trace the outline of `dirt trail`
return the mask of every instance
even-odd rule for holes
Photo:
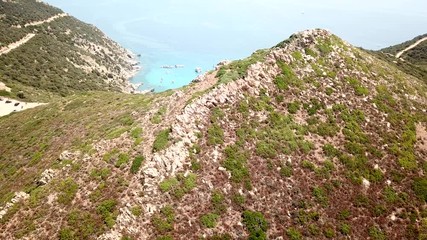
[[[414,48],[418,45],[424,41],[426,41],[427,39],[427,37],[423,37],[425,38],[419,40],[405,49],[397,53],[395,57],[398,59],[402,56],[401,55],[410,50]]]
[[[7,46],[0,49],[0,55],[5,54],[15,49],[24,44],[34,37],[37,34],[31,33],[29,33],[23,38],[16,42],[12,43]]]
[[[33,26],[41,25],[42,24],[51,22],[58,18],[64,17],[68,15],[67,13],[60,13],[62,14],[58,14],[51,17],[47,19],[39,21],[36,21],[28,23],[25,24],[24,27]]]
[[[16,42],[10,44],[0,49],[0,55],[5,54],[17,48],[23,44],[24,44],[27,42],[37,34],[31,33],[29,33],[23,38]],[[36,21],[28,23],[25,24],[24,27],[41,25],[42,24],[51,22],[55,20],[56,19],[67,16],[69,15],[66,13],[62,13],[53,16],[47,19],[39,21]]]
[[[47,103],[27,102],[23,102],[12,99],[0,97],[0,117],[7,115],[13,112],[17,112],[36,107],[41,105],[45,105]]]

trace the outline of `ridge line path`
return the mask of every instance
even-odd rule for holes
[[[34,37],[37,34],[31,33],[30,33],[25,36],[25,37],[21,39],[16,42],[10,44],[0,49],[0,55],[5,54],[15,49],[24,44]]]
[[[426,41],[427,39],[427,37],[425,37],[421,39],[416,42],[405,49],[397,53],[395,57],[398,59],[400,58],[402,54],[410,50],[411,49],[415,48],[415,47],[424,41]]]

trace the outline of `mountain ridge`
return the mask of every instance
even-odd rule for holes
[[[278,238],[301,239],[351,238],[394,239],[422,237],[427,230],[425,223],[426,179],[426,85],[422,80],[398,70],[395,66],[349,44],[326,30],[316,29],[301,32],[272,48],[255,52],[251,57],[222,66],[186,87],[158,94],[138,95],[124,95],[117,93],[90,93],[70,97],[50,105],[0,118],[0,124],[5,130],[0,149],[7,149],[0,157],[2,194],[2,203],[10,202],[16,192],[25,190],[1,219],[1,238],[48,238],[54,236],[60,239],[178,239],[198,237],[208,239]],[[17,163],[8,165],[11,158]]]

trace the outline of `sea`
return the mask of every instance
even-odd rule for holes
[[[99,28],[114,40],[138,55],[142,69],[131,81],[135,83],[142,83],[140,90],[153,89],[157,92],[184,86],[197,77],[196,68],[203,72],[211,70],[219,61],[245,58],[258,49],[269,48],[286,39],[293,33],[312,28],[325,28],[354,45],[368,49],[376,50],[408,40],[418,35],[427,33],[427,0],[328,0],[317,1],[309,0],[162,0],[150,1],[144,0],[44,0],[49,3],[78,18]]]

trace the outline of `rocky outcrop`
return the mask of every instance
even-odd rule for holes
[[[13,206],[21,201],[25,200],[29,198],[29,194],[28,194],[24,192],[19,192],[15,193],[15,196],[10,202],[6,203],[6,205],[4,207],[0,208],[0,219],[2,219],[7,213],[9,209],[13,207]]]
[[[52,169],[46,169],[42,174],[40,178],[37,182],[38,185],[45,185],[49,183],[55,176],[56,171]]]

